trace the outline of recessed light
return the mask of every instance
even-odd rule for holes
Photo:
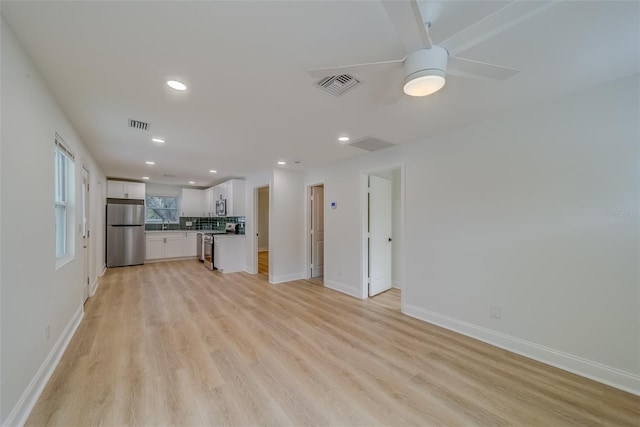
[[[284,161],[278,161],[277,164],[282,165],[286,165],[286,162]]]
[[[189,181],[189,184],[195,184],[195,181]]]
[[[148,180],[151,179],[147,176],[143,176],[142,179],[144,180]]]
[[[173,89],[180,91],[183,91],[187,89],[187,87],[184,83],[174,80],[169,80],[168,82],[167,80],[167,85]]]
[[[153,161],[146,161],[144,162],[148,165],[155,165],[155,162]]]
[[[341,142],[347,142],[351,139],[347,136],[342,136],[337,139]]]
[[[215,173],[213,174],[217,173],[217,170],[209,170],[210,173]]]
[[[165,140],[158,138],[152,138],[152,141],[157,143],[161,143],[161,144],[165,143]]]

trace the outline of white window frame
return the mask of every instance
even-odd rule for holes
[[[74,207],[75,157],[62,138],[56,132],[55,139],[54,162],[54,237],[55,245],[54,249],[56,270],[74,259],[75,255],[75,247],[74,243],[75,231],[73,224],[74,213],[73,209]],[[59,234],[58,226],[60,222],[65,229]],[[59,222],[58,214],[62,210],[63,219]],[[59,169],[64,164],[63,170]],[[61,246],[63,251],[58,251]],[[58,239],[62,239],[61,243]]]
[[[175,211],[177,220],[173,221],[167,221],[167,224],[180,224],[180,212],[181,200],[179,196],[170,195],[162,194],[146,194],[145,199],[145,224],[161,224],[164,222],[161,220],[149,220],[147,217],[147,210],[156,210]],[[156,197],[176,199],[176,208],[156,208],[150,207],[147,199],[150,197]]]

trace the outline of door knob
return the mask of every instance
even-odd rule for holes
[[[391,241],[391,237],[389,237],[389,241]]]

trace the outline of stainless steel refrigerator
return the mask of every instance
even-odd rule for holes
[[[106,256],[106,261],[107,267],[113,267],[144,264],[145,256],[145,217],[144,200],[118,199],[107,199],[107,210],[106,217],[107,221]]]

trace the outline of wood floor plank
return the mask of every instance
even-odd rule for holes
[[[96,295],[87,302],[84,318],[28,420],[29,426],[126,426],[251,426],[494,425],[543,426],[574,425],[640,426],[640,398],[401,314],[399,290],[393,289],[371,299],[361,301],[325,288],[317,280],[302,280],[271,286],[263,274],[209,272],[198,261],[178,261],[107,270]]]

